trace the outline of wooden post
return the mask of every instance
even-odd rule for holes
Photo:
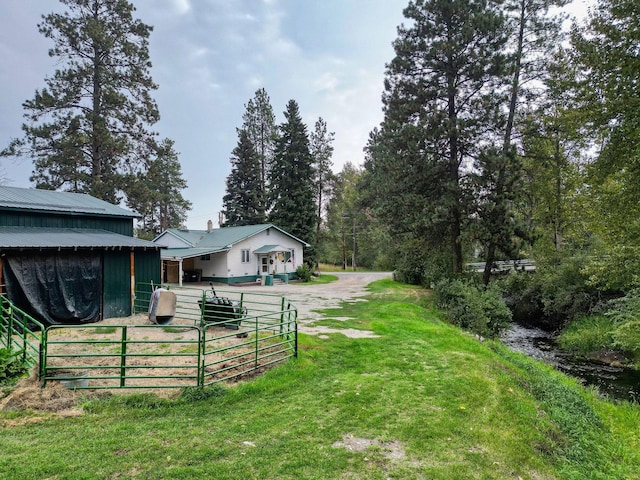
[[[130,253],[130,282],[131,304],[131,310],[130,314],[134,314],[135,292],[135,255],[133,249]]]

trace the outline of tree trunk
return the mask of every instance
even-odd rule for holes
[[[452,266],[452,270],[454,274],[458,274],[462,272],[462,267],[463,261],[461,239],[461,222],[460,199],[458,148],[458,140],[456,102],[456,98],[457,88],[455,82],[455,78],[452,73],[448,79],[448,104],[449,136],[449,178],[452,190],[451,222],[451,232]]]
[[[511,158],[511,141],[519,91],[519,86],[524,40],[524,33],[526,21],[526,4],[527,0],[521,0],[520,9],[520,16],[517,47],[515,54],[515,60],[514,71],[512,79],[511,90],[508,114],[503,143],[502,153],[498,168],[498,177],[495,189],[495,197],[497,202],[503,196],[506,171]],[[485,268],[483,274],[483,282],[486,288],[490,281],[492,266],[496,258],[497,243],[492,234],[487,245],[487,252],[485,262]]]

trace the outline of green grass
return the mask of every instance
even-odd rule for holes
[[[322,273],[318,276],[312,276],[311,281],[307,282],[300,282],[299,285],[314,285],[325,284],[333,282],[338,280],[338,276]]]
[[[307,283],[314,285],[331,283],[338,280],[338,277],[334,275],[324,274],[320,274],[322,275],[312,277],[312,281]]]
[[[347,269],[343,269],[341,264],[326,264],[322,263],[318,265],[318,270],[321,272],[352,272],[354,271],[350,265],[347,265]],[[371,269],[357,266],[356,269],[357,272],[376,272],[381,270]]]
[[[634,479],[640,470],[640,407],[630,404],[605,402],[573,381],[494,342],[483,342],[441,321],[424,290],[383,281],[371,284],[369,301],[346,304],[339,315],[353,317],[341,326],[374,331],[380,338],[352,339],[336,333],[321,337],[300,335],[300,357],[253,380],[232,385],[186,390],[179,398],[165,401],[147,393],[85,400],[83,417],[60,418],[2,411],[0,478],[38,479],[42,478],[69,479],[120,478],[163,479],[217,478],[231,479]],[[359,438],[371,442],[362,452],[339,445]],[[392,458],[390,445],[400,446],[399,454]]]
[[[597,316],[589,316],[578,319],[568,325],[557,338],[558,345],[563,349],[579,355],[587,355],[596,351],[606,349],[614,349],[614,333],[618,325],[614,320],[609,317],[602,315]]]
[[[101,327],[92,329],[88,329],[85,333],[101,334],[110,334],[114,333],[119,329],[116,327],[108,327],[104,326],[106,327]]]

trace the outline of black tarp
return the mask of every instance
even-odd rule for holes
[[[36,252],[32,253],[7,254],[4,263],[4,273],[8,297],[16,306],[47,325],[88,323],[100,320],[101,292],[102,288],[101,259],[99,254],[92,252],[59,252],[51,253]]]

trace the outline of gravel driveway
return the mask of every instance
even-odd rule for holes
[[[342,301],[354,301],[368,294],[365,288],[371,282],[385,278],[391,278],[391,272],[332,272],[329,274],[337,276],[338,280],[330,283],[317,285],[295,284],[288,284],[268,286],[252,286],[236,287],[248,291],[253,291],[261,293],[278,294],[284,295],[298,310],[299,331],[308,334],[320,334],[339,332],[351,337],[373,336],[370,332],[356,331],[352,329],[332,329],[325,327],[312,327],[308,324],[325,317],[315,310],[339,307]]]

